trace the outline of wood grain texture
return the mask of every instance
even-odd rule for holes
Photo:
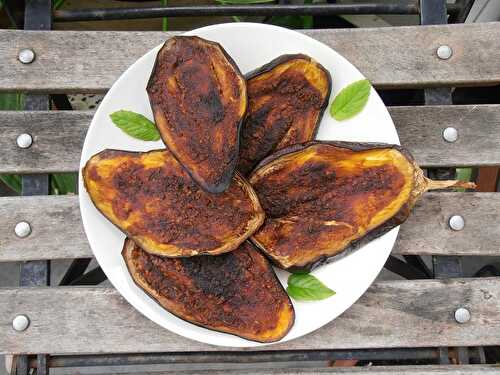
[[[461,25],[392,27],[372,29],[312,30],[303,32],[336,50],[354,64],[376,87],[417,87],[473,85],[486,85],[500,82],[500,22]],[[17,90],[55,93],[60,92],[105,92],[124,70],[150,49],[174,35],[170,32],[135,32],[55,31],[47,32],[2,30],[0,34],[0,90],[7,91]],[[32,64],[24,65],[17,60],[18,51],[24,48],[32,48],[36,54],[36,59]],[[448,60],[440,60],[436,55],[436,49],[445,43],[453,49],[453,56]]]
[[[500,105],[467,105],[463,106],[388,107],[397,128],[402,144],[411,151],[421,166],[439,166],[500,165]],[[5,111],[0,113],[0,150],[2,150],[2,159],[0,165],[0,173],[37,173],[42,172],[77,171],[79,163],[80,155],[85,135],[93,115],[90,111],[71,111],[25,112]],[[459,132],[459,139],[454,143],[448,143],[442,139],[442,130],[449,126],[455,126]],[[33,145],[27,149],[18,148],[15,138],[22,133],[30,133],[34,139]]]
[[[50,111],[46,112],[32,111],[1,111],[0,116],[0,148],[1,152],[0,173],[7,173],[11,172],[20,173],[69,172],[78,170],[79,161],[84,139],[92,117],[92,112],[68,111]],[[24,149],[18,147],[16,142],[18,135],[26,132],[34,138],[31,147]]]
[[[91,257],[92,253],[83,229],[77,196],[72,195],[60,196],[14,197],[0,197],[0,261],[76,258],[85,257]],[[20,238],[15,235],[14,230],[15,224],[21,221],[26,221],[30,223],[32,231],[28,237]]]
[[[413,281],[391,281],[376,283],[347,311],[334,321],[306,336],[281,344],[252,348],[252,351],[369,348],[396,347],[461,346],[500,345],[500,315],[500,278],[483,278],[478,279],[425,280]],[[189,340],[160,328],[133,308],[114,289],[94,287],[54,287],[50,288],[24,288],[0,289],[0,351],[12,353],[32,353],[43,352],[64,354],[68,353],[131,352],[179,352],[237,350],[208,345]],[[12,318],[20,313],[28,315],[31,322],[29,328],[21,333],[14,331],[11,326]],[[456,323],[453,311],[462,306],[471,310],[471,320],[465,324]]]
[[[227,375],[229,371],[233,375],[312,375],[329,374],[333,375],[337,374],[358,375],[443,375],[496,375],[500,374],[500,367],[492,365],[451,365],[447,366],[431,365],[419,366],[377,366],[355,367],[306,368],[267,369],[231,370],[214,370],[192,371],[176,371],[176,375]],[[154,372],[156,373],[142,374],[143,375],[169,375],[173,372]]]
[[[500,105],[474,105],[452,106],[401,107],[388,107],[389,111],[397,129],[402,145],[409,148],[419,164],[426,167],[457,166],[473,166],[496,165],[500,164]],[[447,142],[443,139],[442,132],[446,127],[455,127],[458,131],[458,138],[456,142],[452,143]]]
[[[393,254],[475,255],[500,256],[500,219],[500,193],[427,193],[417,204],[409,218],[401,227]],[[0,197],[0,261],[76,258],[93,256],[84,233],[78,206],[78,196],[47,196],[45,197]],[[14,226],[19,221],[28,221],[32,227],[32,232],[28,237],[21,239],[14,234]],[[464,217],[466,224],[464,229],[458,232],[452,231],[448,226],[449,217],[458,213]]]

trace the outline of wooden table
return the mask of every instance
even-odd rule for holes
[[[45,110],[0,113],[0,173],[25,173],[25,192],[41,195],[0,198],[0,261],[23,261],[24,287],[0,289],[0,353],[38,354],[39,375],[61,362],[78,364],[78,358],[99,363],[99,358],[115,358],[104,353],[128,353],[123,363],[140,363],[145,357],[176,361],[218,362],[253,362],[279,360],[358,358],[383,350],[399,353],[426,353],[445,363],[449,347],[458,347],[461,361],[466,363],[478,346],[500,345],[500,278],[448,278],[439,278],[441,258],[457,265],[458,256],[500,256],[500,193],[429,192],[417,205],[414,213],[402,227],[393,254],[435,256],[435,279],[386,281],[373,284],[365,295],[339,318],[313,333],[287,343],[248,350],[236,350],[197,343],[160,328],[128,304],[112,287],[43,287],[47,260],[93,257],[81,224],[77,196],[46,196],[44,174],[50,172],[77,171],[83,141],[92,116],[92,112],[48,111],[46,93],[105,92],[119,75],[142,54],[174,34],[158,32],[119,32],[23,31],[1,30],[0,35],[0,91],[29,91],[31,107]],[[378,89],[397,88],[425,88],[428,104],[439,87],[491,85],[500,83],[500,23],[462,25],[307,31],[308,35],[332,47],[356,65]],[[450,105],[390,107],[402,144],[409,148],[422,167],[500,166],[500,105]],[[500,369],[484,365],[438,365],[427,367],[415,366],[304,370],[303,373],[384,374],[497,374]],[[30,327],[20,332],[12,328],[12,319],[21,314],[29,317]],[[30,223],[31,233],[25,238],[17,237],[13,229],[21,220]],[[17,59],[22,49],[32,49],[37,56],[32,63],[24,64]],[[448,219],[458,214],[465,219],[465,227],[458,231],[450,229]],[[15,140],[22,133],[31,134],[34,143],[28,148],[19,148]],[[448,126],[459,130],[456,142],[445,142],[442,133]],[[469,321],[459,324],[454,316],[458,308],[467,308],[471,316]],[[453,49],[451,59],[440,59],[435,51],[444,44]],[[18,374],[30,365],[30,357],[18,362]],[[289,370],[279,370],[277,374],[296,374]]]

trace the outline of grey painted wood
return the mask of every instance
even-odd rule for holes
[[[421,166],[480,165],[500,165],[500,105],[466,105],[462,106],[388,107],[397,128],[402,144],[412,152]],[[92,118],[93,112],[65,111],[37,112],[24,112],[6,111],[0,113],[0,150],[2,150],[2,159],[0,165],[0,173],[22,173],[68,171],[77,171],[82,147],[86,132]],[[459,138],[454,144],[443,141],[442,132],[448,125],[458,128]],[[34,139],[33,145],[27,149],[18,148],[15,138],[22,133],[30,133]]]
[[[83,230],[77,196],[66,195],[66,196],[15,197],[10,198],[4,197],[0,198],[0,261],[68,258],[91,257],[92,253]],[[26,221],[31,224],[32,232],[28,237],[18,238],[13,231],[16,223],[21,221]]]
[[[500,82],[500,28],[499,22],[461,25],[392,27],[371,29],[322,30],[306,31],[305,33],[333,48],[349,60],[378,87],[400,87],[491,84]],[[98,92],[107,90],[121,73],[148,50],[170,38],[174,33],[148,32],[53,31],[49,32],[0,31],[0,90],[19,90],[45,92]],[[32,64],[24,65],[17,61],[17,53],[24,48],[32,48],[36,54],[36,59]],[[436,50],[442,44],[448,44],[455,52],[449,60],[437,59]]]
[[[381,366],[359,367],[341,367],[319,368],[297,368],[275,369],[265,369],[229,370],[232,375],[306,375],[327,374],[370,375],[487,375],[500,374],[500,367],[492,365],[464,365],[460,366],[454,365],[447,366],[429,365],[423,366]],[[204,370],[202,371],[174,371],[179,375],[228,375],[228,370]],[[163,375],[172,374],[172,372],[156,372],[141,375]]]
[[[348,310],[338,318],[315,332],[289,342],[256,348],[251,350],[294,350],[401,347],[500,345],[500,316],[500,278],[482,278],[477,279],[424,280],[412,281],[391,281],[376,283]],[[109,288],[89,287],[54,287],[50,288],[24,288],[0,289],[0,352],[45,353],[155,352],[179,352],[236,350],[231,348],[223,348],[192,341],[160,328],[127,303],[116,290]],[[11,328],[12,317],[20,313],[28,315],[31,322],[29,328],[20,334]],[[465,324],[455,323],[453,311],[462,306],[471,310],[471,320]]]
[[[92,112],[68,111],[51,111],[47,112],[39,111],[2,111],[0,115],[0,149],[2,153],[0,167],[0,173],[6,173],[13,172],[17,173],[66,172],[77,170],[84,139],[92,116]],[[18,134],[27,133],[33,137],[33,143],[29,148],[23,149],[18,147],[16,141]]]
[[[389,111],[397,129],[400,138],[401,144],[410,150],[420,165],[431,167],[451,166],[496,165],[500,164],[500,105],[470,105],[458,106],[447,105],[443,106],[407,107],[388,107]],[[458,138],[456,142],[452,143],[447,142],[443,139],[442,132],[446,127],[455,127],[458,131]]]
[[[414,209],[407,222],[402,225],[393,254],[477,255],[500,256],[500,219],[500,194],[494,193],[426,193]],[[75,258],[93,256],[84,233],[80,215],[77,196],[47,196],[43,197],[0,197],[0,261]],[[32,232],[28,237],[21,239],[14,234],[14,225],[20,221],[28,221],[32,227]],[[448,226],[448,218],[458,213],[464,217],[466,224],[461,232],[452,231]]]

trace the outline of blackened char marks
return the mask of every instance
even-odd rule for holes
[[[226,189],[235,169],[239,146],[238,137],[239,129],[244,113],[242,109],[246,103],[246,92],[243,78],[237,69],[228,59],[223,50],[218,44],[195,37],[176,37],[169,40],[159,52],[147,89],[156,122],[162,138],[167,146],[195,180],[199,184],[206,190],[216,193]]]
[[[237,330],[257,333],[276,328],[277,323],[276,319],[284,302],[289,300],[275,277],[266,259],[250,244],[246,242],[233,252],[216,256],[204,256],[185,258],[168,258],[152,255],[135,246],[132,256],[136,270],[153,290],[180,307],[184,315],[190,316],[192,321],[207,326],[223,326]]]
[[[245,265],[241,263],[245,260],[245,256],[238,257],[233,252],[216,256],[204,256],[180,259],[185,272],[192,279],[194,284],[205,294],[212,295],[227,301],[237,296],[239,287],[238,283],[249,264]],[[248,262],[248,256],[246,256]]]
[[[242,141],[238,169],[245,175],[249,173],[259,161],[274,151],[289,145],[310,140],[314,134],[317,121],[325,101],[325,96],[304,76],[303,72],[292,67],[279,74],[273,75],[273,71],[264,73],[267,79],[261,79],[257,76],[248,81],[249,107],[247,117],[242,128]]]
[[[371,205],[370,210],[380,210],[398,195],[404,184],[404,177],[396,167],[391,165],[360,169],[356,171],[343,171],[339,168],[329,168],[328,163],[315,161],[306,163],[297,169],[279,171],[277,175],[256,183],[254,187],[268,218],[296,217],[298,222],[306,221],[309,217],[317,221],[326,220],[332,220],[354,224],[358,222],[357,211],[352,209],[362,197],[376,196],[377,200]]]
[[[252,216],[251,203],[246,196],[244,191],[235,184],[231,185],[226,194],[211,194],[204,191],[182,170],[173,171],[167,164],[160,168],[145,168],[138,162],[130,160],[120,164],[112,182],[116,195],[112,203],[114,213],[122,220],[126,220],[130,214],[141,215],[141,219],[128,229],[131,235],[145,234],[161,243],[169,244],[191,249],[211,249],[221,245],[221,239],[216,235],[230,230],[230,226],[236,223],[246,223]]]

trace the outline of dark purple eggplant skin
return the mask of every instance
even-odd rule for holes
[[[364,237],[354,241],[341,252],[333,256],[320,256],[314,261],[299,267],[295,266],[287,268],[287,271],[294,272],[309,272],[322,265],[330,263],[346,256],[357,250],[375,239],[385,234],[397,226],[403,223],[408,217],[411,211],[410,204],[404,204],[396,214],[379,226],[367,233]],[[250,175],[250,179],[254,172],[284,155],[300,151],[312,145],[319,144],[326,144],[348,149],[354,151],[360,151],[391,148],[399,151],[410,162],[415,164],[415,159],[409,151],[400,145],[371,142],[322,141],[312,141],[307,143],[298,144],[282,149],[262,160],[254,169]],[[283,268],[273,258],[269,256],[263,251],[263,252],[276,267]],[[254,240],[253,236],[249,239],[256,247],[262,250],[258,242]]]
[[[316,137],[321,120],[326,109],[328,107],[329,99],[332,89],[332,80],[330,72],[321,65],[321,64],[305,54],[286,54],[278,57],[260,67],[253,70],[245,75],[247,82],[247,87],[250,87],[249,81],[258,76],[267,73],[271,71],[280,65],[295,60],[305,60],[310,62],[314,61],[319,69],[324,73],[327,79],[328,87],[324,100],[319,110],[317,120],[309,137],[302,139],[294,143],[301,143],[311,141]],[[245,142],[241,147],[241,143],[244,142],[245,123],[248,119],[250,114],[250,102],[251,98],[249,96],[249,108],[247,111],[246,118],[243,124],[243,128],[241,132],[240,148],[240,161],[238,168],[246,177],[253,168],[253,167],[248,168],[245,161],[241,158],[241,153],[245,151]],[[292,145],[290,144],[286,144],[282,147],[280,145],[278,149]],[[270,152],[272,153],[276,152],[277,148]],[[255,163],[259,162],[258,158]]]
[[[152,294],[149,290],[141,285],[138,280],[134,277],[134,273],[127,259],[128,248],[132,246],[138,246],[130,238],[126,238],[123,247],[121,254],[128,271],[135,285],[139,288],[161,307],[185,322],[207,329],[217,332],[218,330],[208,326],[186,319],[183,315],[167,309],[156,296]],[[270,263],[266,262],[265,272],[268,272],[272,277],[276,285],[280,287],[287,304],[291,313],[289,324],[282,337],[279,337],[278,340],[262,340],[255,338],[246,337],[236,332],[226,331],[218,331],[248,340],[264,343],[269,343],[277,341],[284,337],[294,325],[295,319],[295,311],[292,303],[287,293],[283,288]],[[253,249],[258,255],[262,255],[250,241],[247,241],[240,245],[241,249],[247,246]],[[248,286],[242,284],[241,289],[248,287]],[[222,290],[228,286],[219,286]],[[190,259],[186,259],[186,263],[190,263]],[[200,274],[199,277],[202,278],[204,274]],[[265,261],[268,257],[263,256]],[[229,254],[225,254],[222,256],[226,256]],[[194,275],[192,279],[196,278]],[[221,270],[223,273],[225,270]]]
[[[199,178],[193,171],[184,164],[176,151],[169,147],[164,135],[160,132],[162,140],[182,166],[198,185],[207,192],[216,194],[224,192],[229,186],[236,169],[239,159],[240,140],[241,136],[241,130],[246,114],[246,109],[238,121],[236,129],[236,136],[234,142],[232,156],[228,162],[227,167],[224,172],[216,182],[212,183],[208,183]],[[172,39],[197,39],[209,44],[217,47],[227,60],[235,71],[238,78],[246,82],[245,77],[241,72],[238,66],[232,58],[219,43],[194,36],[175,36],[174,38],[168,39],[157,53],[151,74],[146,86],[151,107],[154,114],[155,111],[150,92],[154,82],[153,74],[157,71],[159,57],[163,49],[166,48],[168,42]],[[245,88],[243,95],[245,103],[248,103],[248,96]],[[216,168],[216,162],[207,166],[210,168]],[[156,124],[159,130],[158,124]]]

